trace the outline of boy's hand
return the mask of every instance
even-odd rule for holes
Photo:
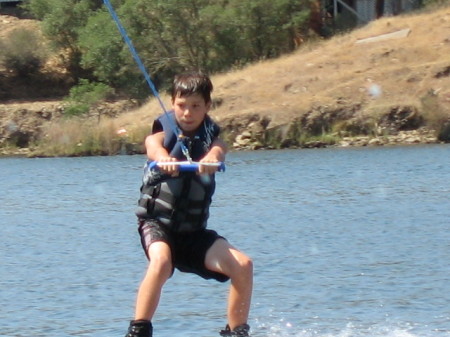
[[[217,164],[224,161],[227,150],[226,144],[220,139],[216,139],[213,143],[211,148],[209,152],[198,162],[201,163],[213,163]],[[213,174],[219,170],[219,166],[201,165],[199,167],[199,174]]]
[[[179,172],[179,168],[178,165],[163,165],[165,166],[160,166],[160,170],[164,173],[173,176],[178,176]],[[170,157],[163,157],[159,158],[158,162],[165,162],[163,163],[172,162],[176,162],[177,160],[178,159],[168,156]]]
[[[217,164],[221,162],[214,157],[215,158],[210,158],[207,154],[207,156],[200,160],[199,163],[199,174],[209,174],[207,175],[214,174],[219,168],[219,166],[207,165],[200,165],[203,163],[212,163]]]

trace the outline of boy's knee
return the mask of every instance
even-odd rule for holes
[[[173,271],[173,266],[170,257],[162,256],[154,256],[156,257],[151,257],[150,263],[148,268],[148,272],[151,273],[156,273],[157,275],[164,276],[168,279],[170,277]]]
[[[237,267],[234,272],[235,277],[233,278],[239,278],[248,279],[252,277],[253,273],[253,263],[252,259],[244,255],[237,259]]]
[[[251,258],[247,257],[240,263],[243,271],[248,273],[251,274],[253,273],[253,260]]]

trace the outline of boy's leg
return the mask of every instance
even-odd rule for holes
[[[248,319],[249,314],[253,282],[253,263],[251,259],[243,253],[239,251],[223,239],[218,239],[207,252],[205,260],[205,266],[210,270],[221,273],[230,277],[231,282],[228,303],[228,309],[227,313],[228,319],[228,324],[231,330],[239,326],[246,324]]]
[[[170,246],[166,243],[161,241],[156,241],[151,244],[148,250],[148,256],[150,260],[145,277],[144,278],[140,285],[137,297],[135,315],[135,320],[151,320],[155,312],[158,305],[163,285],[171,275],[173,271]]]

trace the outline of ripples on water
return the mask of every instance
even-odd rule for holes
[[[446,146],[415,146],[411,147],[270,151],[230,154],[227,161],[227,172],[217,176],[218,185],[211,213],[210,225],[251,256],[255,263],[255,286],[250,323],[256,337],[339,337],[356,336],[421,337],[450,336],[450,236],[449,231],[450,205],[450,148]],[[123,336],[133,311],[136,290],[145,269],[146,261],[139,245],[133,212],[138,195],[143,158],[139,156],[39,159],[1,159],[0,206],[1,227],[0,336]],[[176,273],[166,286],[155,321],[155,336],[212,337],[225,325],[224,313],[228,286],[187,274]]]

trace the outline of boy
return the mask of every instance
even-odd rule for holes
[[[227,313],[228,322],[225,329],[220,332],[220,336],[248,336],[249,327],[247,323],[252,290],[253,265],[250,258],[235,248],[213,230],[206,229],[209,207],[215,187],[214,175],[218,166],[199,165],[198,172],[180,172],[177,165],[171,164],[149,169],[145,173],[137,213],[142,246],[150,262],[145,276],[138,290],[134,320],[130,324],[126,337],[152,337],[152,327],[151,320],[156,310],[163,285],[171,276],[175,268],[185,272],[194,273],[206,279],[214,279],[221,282],[231,279]],[[189,73],[175,77],[172,89],[172,112],[164,114],[154,121],[152,133],[144,140],[149,161],[170,162],[188,159],[184,150],[189,149],[189,157],[201,163],[216,163],[225,161],[226,146],[218,137],[220,130],[207,114],[211,106],[212,83],[206,75],[199,73]]]

